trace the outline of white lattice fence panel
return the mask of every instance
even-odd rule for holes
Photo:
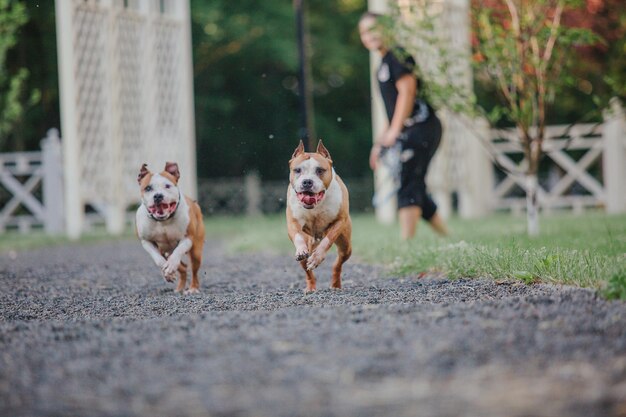
[[[40,198],[36,197],[36,191],[40,186],[43,176],[43,170],[41,164],[42,157],[40,152],[24,152],[22,153],[10,153],[0,154],[0,234],[7,228],[18,226],[21,230],[28,230],[31,226],[44,224],[45,210]],[[24,213],[19,213],[21,207]]]
[[[180,77],[175,76],[182,71],[181,65],[183,61],[181,55],[182,30],[181,25],[163,16],[153,23],[152,27],[154,44],[152,50],[154,54],[152,58],[154,63],[155,106],[153,113],[155,118],[153,126],[155,127],[154,136],[159,145],[172,160],[179,160],[183,157],[183,153],[186,149],[181,140],[183,131],[181,111],[182,107],[181,100],[182,83]]]
[[[117,105],[120,110],[117,126],[121,152],[124,189],[124,197],[126,201],[132,201],[136,196],[136,184],[134,180],[139,166],[143,161],[138,161],[146,152],[149,147],[145,145],[149,138],[145,131],[148,124],[146,113],[151,101],[146,93],[148,87],[144,75],[148,73],[149,64],[147,51],[148,47],[147,39],[148,35],[147,18],[136,12],[123,9],[119,11],[114,25],[115,41],[115,53],[117,69]]]
[[[195,148],[191,69],[191,55],[188,2],[183,0],[56,0],[59,48],[63,123],[64,150],[67,162],[66,176],[68,217],[84,217],[83,206],[89,204],[103,214],[108,222],[117,223],[110,229],[120,230],[124,209],[139,200],[136,177],[142,163],[148,163],[151,170],[160,172],[166,161],[177,161],[181,167],[181,185],[185,192],[192,195],[196,193]],[[81,234],[77,227],[70,224],[73,235]]]
[[[110,109],[111,99],[108,80],[108,46],[107,13],[99,8],[95,2],[77,2],[73,18],[74,34],[74,49],[76,53],[75,78],[77,92],[76,103],[78,114],[78,135],[80,142],[81,163],[79,173],[81,180],[81,191],[85,200],[101,204],[107,203],[106,198],[112,194],[111,178],[104,175],[111,163],[112,146],[111,115]]]

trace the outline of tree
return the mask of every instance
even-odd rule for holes
[[[24,85],[29,75],[29,70],[25,68],[18,68],[13,71],[9,68],[7,57],[12,48],[16,45],[18,32],[23,25],[28,21],[28,17],[25,5],[21,2],[6,0],[0,0],[0,148],[4,147],[3,143],[23,117],[26,108],[36,103],[39,99],[39,91],[34,89],[29,98],[24,98]]]
[[[465,86],[454,81],[455,60],[468,58],[453,51],[437,29],[437,19],[427,13],[435,3],[425,0],[420,2],[419,7],[396,7],[397,14],[405,23],[402,30],[394,29],[406,37],[407,23],[422,30],[419,42],[412,42],[413,47],[428,49],[427,53],[439,55],[435,59],[438,64],[434,69],[417,68],[426,78],[432,100],[455,111],[475,115],[484,114],[494,124],[503,119],[509,120],[516,126],[525,158],[525,188],[527,200],[528,234],[533,235],[539,234],[538,211],[538,168],[543,152],[547,114],[550,108],[564,88],[573,82],[573,66],[578,47],[597,43],[600,39],[588,29],[565,24],[564,15],[582,8],[583,2],[575,0],[474,0],[472,4],[473,55],[477,76],[487,83],[492,85],[502,100],[488,113],[479,106],[475,97]]]
[[[507,0],[490,5],[488,1],[479,0],[474,8],[474,31],[478,40],[475,46],[479,62],[483,63],[482,69],[492,76],[505,102],[501,108],[502,114],[514,122],[518,130],[526,162],[526,184],[528,231],[529,235],[539,234],[538,211],[538,167],[543,154],[547,108],[568,83],[576,46],[592,44],[598,40],[589,29],[564,26],[563,17],[565,10],[581,8],[582,2],[565,0]]]

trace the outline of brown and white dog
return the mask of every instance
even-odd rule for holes
[[[288,234],[295,247],[295,257],[301,264],[306,274],[306,292],[316,291],[316,280],[313,270],[321,264],[332,245],[337,244],[338,256],[332,268],[331,288],[337,289],[341,288],[341,276],[342,266],[351,256],[351,219],[349,213],[349,195],[346,187],[333,168],[331,156],[320,140],[315,154],[304,152],[304,144],[300,142],[289,162],[290,172],[290,182],[287,193],[287,206],[286,211]]]
[[[180,272],[179,280],[175,292],[195,293],[199,291],[198,271],[201,264],[205,230],[201,211],[198,203],[186,196],[182,195],[178,187],[178,181],[180,177],[178,165],[172,162],[166,162],[164,170],[160,173],[154,174],[148,170],[147,165],[143,163],[138,176],[138,181],[141,191],[141,204],[136,213],[136,231],[142,245],[160,269],[164,278],[168,282],[173,282],[176,278],[176,271]],[[182,260],[183,256],[188,253],[191,261],[192,279],[189,288],[185,291],[187,276],[187,266]]]

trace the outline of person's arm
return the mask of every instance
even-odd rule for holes
[[[405,74],[397,80],[395,84],[398,91],[394,113],[388,128],[381,137],[380,145],[389,147],[394,145],[403,128],[405,120],[412,114],[417,87],[417,82],[415,77],[411,74]]]

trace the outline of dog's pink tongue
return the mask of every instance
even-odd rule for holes
[[[160,203],[162,204],[155,205],[149,208],[149,211],[154,214],[157,214],[161,216],[165,213],[170,211],[170,206],[172,205],[165,203]]]
[[[305,204],[310,205],[315,205],[317,200],[316,195],[312,195],[304,194],[302,198],[302,202]]]

